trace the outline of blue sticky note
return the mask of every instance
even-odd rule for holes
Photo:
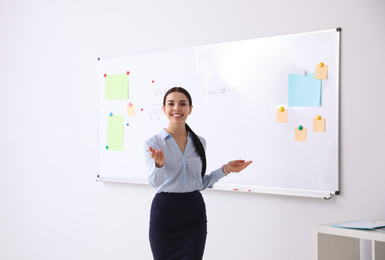
[[[322,80],[314,78],[315,73],[310,73],[305,76],[301,74],[289,74],[288,79],[288,106],[291,107],[314,106],[321,106],[321,100]]]

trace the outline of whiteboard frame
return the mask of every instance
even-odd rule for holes
[[[336,124],[336,138],[337,142],[336,146],[337,154],[337,172],[336,181],[338,190],[334,191],[312,190],[304,189],[283,188],[277,187],[253,186],[241,185],[221,184],[220,182],[215,184],[206,190],[228,191],[235,192],[254,193],[276,195],[296,196],[303,197],[319,198],[330,199],[334,195],[340,195],[340,121],[340,90],[341,42],[341,28],[336,28],[334,29],[303,33],[291,34],[278,36],[259,38],[257,39],[264,39],[291,36],[296,36],[326,32],[337,32],[337,53],[336,57],[337,71],[335,82],[336,90],[336,101],[337,105]],[[150,186],[148,183],[140,181],[135,181],[125,180],[107,177],[102,177],[97,175],[96,181],[99,182],[112,183],[116,183],[137,184]],[[97,149],[101,149],[100,144]],[[100,72],[98,66],[98,75]],[[194,46],[198,48],[202,46]],[[101,57],[97,59],[100,61]],[[100,135],[100,128],[99,133]]]
[[[304,197],[319,198],[330,199],[332,194],[328,191],[320,191],[299,189],[279,188],[258,186],[254,186],[238,185],[236,190],[233,185],[225,184],[216,184],[215,187],[208,188],[205,190],[212,191],[225,191],[247,193],[253,193],[273,195],[281,195],[299,197]],[[97,176],[96,180],[97,182],[112,183],[119,183],[139,185],[143,185],[151,187],[148,183],[142,182],[135,182],[127,180],[123,180],[111,178],[101,177]]]

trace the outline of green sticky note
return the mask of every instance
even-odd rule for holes
[[[107,127],[107,142],[108,150],[111,151],[123,151],[124,130],[124,120],[123,115],[115,115],[111,116],[108,116]]]
[[[128,99],[129,95],[129,84],[128,75],[126,74],[112,74],[106,76],[105,85],[105,99],[108,100],[124,99]]]

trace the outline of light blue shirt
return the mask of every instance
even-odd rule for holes
[[[165,192],[184,193],[198,190],[202,190],[210,186],[226,175],[223,171],[222,167],[206,175],[202,178],[201,174],[202,164],[200,157],[195,148],[191,134],[188,134],[187,142],[184,153],[182,153],[173,136],[163,129],[160,133],[147,140],[144,145],[148,180],[151,185],[156,188],[156,193]],[[163,152],[166,158],[166,162],[164,166],[159,168],[155,166],[155,162],[151,157],[151,153],[148,151],[150,146],[155,149],[162,149]],[[205,150],[206,150],[206,142],[204,138],[199,137]]]

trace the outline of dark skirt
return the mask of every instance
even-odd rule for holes
[[[203,256],[207,233],[207,221],[205,205],[202,194],[198,191],[187,193],[157,193],[153,200],[151,208],[149,236],[152,252],[155,260],[201,260]]]

